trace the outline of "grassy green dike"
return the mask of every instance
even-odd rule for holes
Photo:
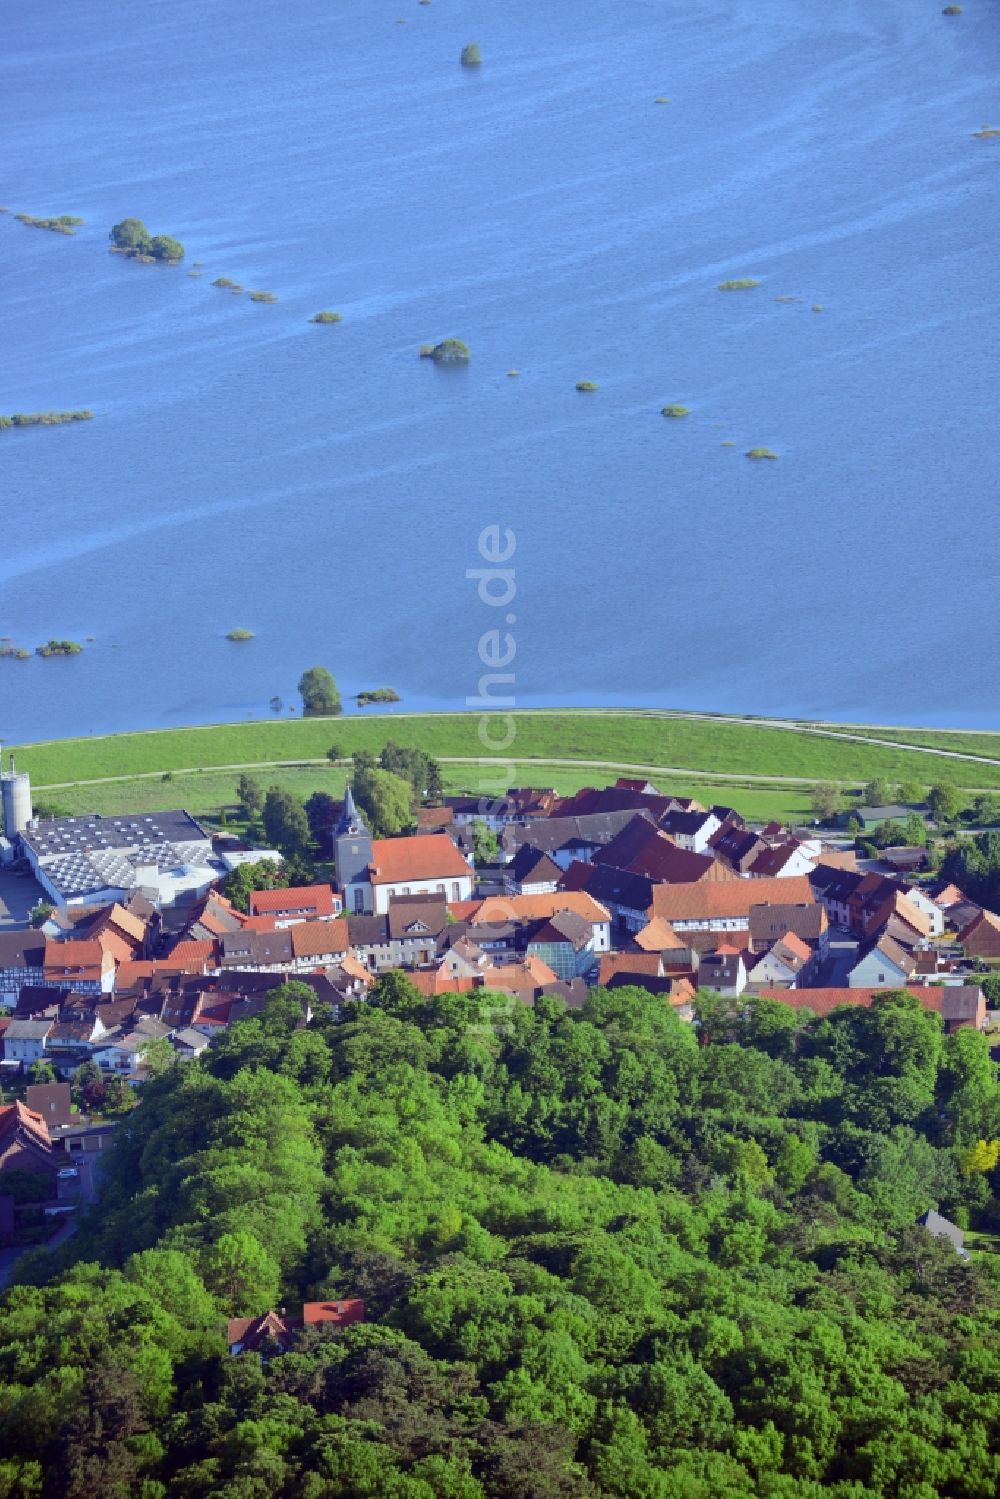
[[[236,785],[240,771],[175,771],[166,782],[160,774],[40,790],[40,798],[73,816],[96,811],[105,815],[161,810],[181,806],[207,821],[215,821],[223,807],[233,822],[239,822],[236,804]],[[721,781],[691,777],[688,781],[673,776],[657,780],[677,795],[695,796],[705,804],[720,802],[735,806],[752,820],[799,821],[811,815],[806,791],[779,785],[764,787],[743,780]],[[336,796],[342,795],[348,772],[347,766],[261,766],[248,772],[266,788],[276,785],[305,800],[317,789]],[[516,763],[513,776],[500,778],[504,782],[552,787],[566,795],[584,786],[603,783],[621,773],[616,769],[572,768],[533,761]],[[468,765],[443,765],[443,779],[447,791],[494,795],[499,782],[492,778],[493,768]]]
[[[492,792],[507,781],[551,785],[565,791],[631,772],[645,773],[679,793],[729,801],[753,816],[802,816],[808,808],[808,786],[828,779],[853,788],[876,776],[929,784],[947,779],[970,789],[1000,788],[1000,736],[843,725],[776,724],[751,720],[673,716],[650,711],[576,710],[519,711],[514,717],[515,737],[507,757],[480,744],[478,713],[394,714],[303,720],[275,720],[131,733],[17,746],[18,766],[30,771],[37,792],[71,811],[115,811],[180,803],[203,813],[230,802],[238,769],[254,769],[267,784],[288,784],[303,792],[340,787],[344,773],[323,763],[332,744],[347,758],[357,749],[379,750],[388,739],[425,750],[442,760],[450,788]]]

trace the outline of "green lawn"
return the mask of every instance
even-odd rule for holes
[[[965,1247],[972,1253],[996,1255],[1000,1254],[1000,1233],[992,1233],[983,1231],[965,1230]]]
[[[68,814],[95,812],[107,815],[182,807],[194,814],[215,821],[221,808],[225,807],[235,816],[237,771],[177,773],[166,782],[160,776],[62,788],[41,793],[41,800]],[[783,787],[748,789],[747,783],[676,779],[672,777],[658,780],[657,784],[679,795],[694,796],[707,805],[717,802],[733,805],[751,820],[799,821],[809,816],[808,794]],[[344,789],[347,767],[278,767],[271,769],[262,766],[253,776],[266,788],[276,784],[304,799],[319,789],[339,797]],[[615,773],[530,763],[516,764],[511,783],[550,786],[565,794],[615,778]],[[444,779],[447,790],[495,796],[497,784],[486,769],[472,766],[444,766]]]
[[[851,731],[867,738],[890,738],[914,745],[1000,759],[1000,733],[947,731],[943,730],[900,729],[882,730],[871,727],[860,727]]]
[[[511,755],[541,760],[593,760],[746,777],[798,777],[810,782],[832,778],[854,787],[877,775],[930,783],[942,779],[977,788],[1000,787],[1000,768],[926,753],[919,748],[887,748],[747,723],[671,719],[626,712],[546,711],[517,713]],[[485,752],[478,738],[479,714],[397,715],[319,720],[265,721],[130,734],[21,746],[17,762],[31,773],[36,786],[101,777],[322,757],[333,742],[347,755],[359,748],[379,750],[387,739],[418,747],[440,757],[478,757]],[[947,748],[972,748],[962,736],[944,736],[957,740]],[[879,731],[885,738],[896,731]]]

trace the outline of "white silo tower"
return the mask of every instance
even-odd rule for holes
[[[0,762],[0,810],[5,838],[12,841],[27,828],[33,817],[30,778],[27,772],[17,772],[13,753],[10,754],[9,769],[4,771]]]

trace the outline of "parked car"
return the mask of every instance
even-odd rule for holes
[[[79,1178],[79,1172],[77,1168],[73,1167],[66,1167],[58,1170],[56,1174],[58,1180],[67,1180]]]

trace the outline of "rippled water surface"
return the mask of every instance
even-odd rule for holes
[[[38,215],[79,213],[87,224],[71,239],[0,219],[3,342],[0,411],[92,407],[90,425],[0,433],[0,632],[30,647],[53,635],[93,640],[76,660],[0,661],[0,734],[8,740],[264,714],[272,693],[291,700],[301,667],[325,661],[347,692],[391,683],[411,708],[457,706],[477,690],[479,634],[496,622],[468,579],[481,529],[492,522],[515,532],[517,702],[619,702],[971,725],[996,723],[998,559],[996,397],[1000,141],[972,138],[983,121],[1000,125],[996,7],[973,0],[951,21],[936,0],[684,0],[432,0],[206,0],[14,2],[0,56],[4,205]],[[181,269],[134,265],[106,252],[108,226],[128,214],[185,242]],[[416,356],[419,345],[454,333],[472,346],[469,368],[447,372]],[[210,286],[217,274],[279,296],[267,307]],[[459,50],[475,37],[484,51],[480,70],[459,67]],[[757,277],[756,291],[720,293],[718,282]],[[322,307],[344,314],[335,328],[308,324]],[[780,453],[776,464],[743,457],[756,444]],[[234,625],[256,632],[249,646],[223,639]],[[659,416],[666,401],[692,408],[683,421]]]

